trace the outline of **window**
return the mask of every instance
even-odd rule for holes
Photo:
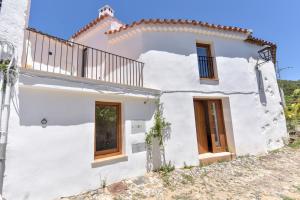
[[[0,9],[1,11],[2,4],[2,0],[0,0]]]
[[[214,79],[215,77],[214,69],[213,64],[213,57],[211,57],[211,54],[210,45],[206,44],[201,44],[197,43],[197,48],[198,64],[199,74],[200,78],[203,78]]]
[[[99,158],[109,156],[121,154],[121,103],[96,102],[95,107],[95,158]]]

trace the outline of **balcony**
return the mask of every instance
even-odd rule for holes
[[[214,65],[214,58],[212,57],[202,56],[198,56],[198,61],[199,75],[201,79],[213,79],[215,78]]]
[[[128,58],[90,47],[70,41],[62,39],[28,28],[25,33],[25,38],[22,61],[22,68],[40,71],[48,73],[60,74],[68,76],[78,77],[106,82],[138,87],[143,87],[143,71],[144,63]]]

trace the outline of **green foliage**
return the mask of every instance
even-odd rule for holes
[[[10,61],[8,60],[0,60],[0,72],[4,73],[3,74],[3,75],[7,72],[7,68]],[[3,84],[1,89],[4,93],[6,87],[7,81],[6,75],[5,77],[4,75]]]
[[[283,90],[285,95],[286,106],[285,110],[285,114],[287,122],[288,129],[290,130],[294,130],[295,126],[300,123],[300,80],[296,81],[279,80],[278,82],[280,87],[284,89]]]
[[[171,162],[170,162],[167,164],[163,165],[158,169],[154,171],[159,172],[164,183],[164,185],[169,186],[171,185],[170,180],[170,172],[174,171],[175,170],[175,166],[171,164]]]
[[[159,145],[162,146],[163,144],[164,136],[164,132],[165,132],[167,128],[169,128],[171,124],[168,122],[166,120],[163,116],[163,104],[159,102],[159,99],[157,103],[157,108],[154,115],[154,123],[153,128],[152,126],[150,130],[146,135],[146,143],[149,145],[151,145],[153,141],[153,138],[157,138],[159,142]]]
[[[194,177],[192,175],[186,174],[181,174],[181,175],[184,180],[182,183],[184,184],[190,182],[188,183],[194,184],[195,182]]]
[[[159,168],[160,169],[154,170],[163,174],[167,174],[175,170],[175,166],[171,164],[173,163],[169,162],[168,164],[163,165]]]
[[[282,195],[281,196],[282,200],[296,200],[288,196]]]
[[[194,166],[188,165],[184,162],[184,166],[183,169],[192,169],[193,167]]]
[[[286,80],[278,80],[278,83],[279,85],[283,90],[284,91],[287,103],[288,103],[289,98],[288,97],[292,95],[294,91],[294,90],[299,89],[300,89],[300,80],[296,81]]]
[[[295,149],[299,149],[300,147],[300,139],[295,140],[293,143],[288,144],[288,146]]]
[[[8,65],[10,61],[8,60],[2,61],[4,60],[0,60],[0,71],[2,72],[6,72]]]

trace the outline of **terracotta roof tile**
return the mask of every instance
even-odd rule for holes
[[[268,45],[271,47],[271,51],[273,60],[273,63],[276,64],[277,49],[277,45],[275,43],[268,41],[258,38],[254,37],[251,35],[249,35],[247,39],[245,41],[250,43],[253,44],[261,46]]]
[[[138,21],[136,21],[134,22],[129,25],[125,25],[119,28],[119,29],[107,31],[106,34],[113,34],[141,24],[178,24],[197,25],[204,27],[209,28],[220,30],[231,31],[243,33],[251,33],[251,30],[243,28],[229,26],[225,26],[213,24],[210,24],[206,22],[198,21],[194,20],[174,19],[142,19]]]
[[[86,25],[78,30],[77,32],[73,34],[71,38],[75,38],[82,34],[84,32],[93,27],[105,19],[112,16],[108,15],[104,15],[100,17],[98,17],[96,18]]]

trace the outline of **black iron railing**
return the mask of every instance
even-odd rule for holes
[[[37,31],[33,29],[26,29],[24,48],[22,61],[22,65],[24,68],[37,70],[54,73],[63,74],[71,76],[81,77],[108,82],[121,84],[140,87],[143,87],[143,71],[144,63],[131,59],[104,51],[66,40],[62,39],[43,33]]]
[[[214,59],[213,57],[199,56],[198,57],[198,62],[199,72],[200,78],[207,78],[211,79],[215,78],[214,69]]]

